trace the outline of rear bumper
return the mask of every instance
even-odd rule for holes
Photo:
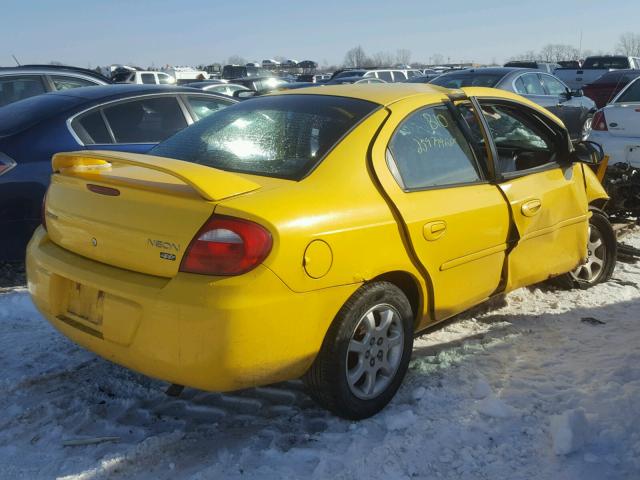
[[[116,268],[81,257],[52,244],[43,228],[37,228],[27,250],[27,271],[29,290],[35,304],[51,324],[75,342],[111,361],[156,378],[205,390],[225,391],[266,384],[298,377],[308,369],[319,350],[329,325],[342,305],[359,285],[348,285],[295,294],[268,268],[261,266],[247,274],[235,277],[212,277],[182,273],[173,278],[160,278]],[[91,321],[70,312],[70,290],[78,287],[98,293],[91,309],[100,310],[100,319]]]

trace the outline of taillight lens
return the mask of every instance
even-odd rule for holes
[[[272,246],[272,237],[268,230],[255,222],[221,215],[213,215],[200,230],[190,244],[181,262],[180,271],[200,274],[229,276],[242,274],[251,270],[261,263],[268,255]]]
[[[608,129],[604,112],[601,110],[595,113],[592,122],[591,128],[595,131],[608,131]]]
[[[0,175],[2,175],[10,170],[14,167],[16,166],[16,162],[11,158],[5,154],[1,152],[0,153]]]

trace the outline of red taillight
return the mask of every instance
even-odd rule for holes
[[[601,110],[595,113],[591,124],[592,130],[597,131],[608,131],[608,129],[604,112]]]
[[[265,228],[258,224],[250,221],[221,215],[213,215],[198,232],[186,251],[181,263],[180,271],[194,273],[210,275],[236,275],[248,272],[261,263],[270,252],[272,245],[272,236]]]
[[[45,230],[47,230],[46,217],[46,203],[48,190],[47,190],[43,198],[41,208],[41,223]]]

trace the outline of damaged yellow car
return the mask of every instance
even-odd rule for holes
[[[562,122],[535,104],[506,91],[477,88],[449,90],[417,84],[371,85],[308,88],[248,100],[213,114],[158,145],[149,155],[101,151],[64,152],[53,157],[53,176],[43,209],[43,224],[32,237],[27,254],[28,286],[36,306],[57,329],[79,344],[109,360],[162,380],[206,390],[226,391],[302,377],[313,399],[342,417],[357,419],[374,415],[392,399],[407,370],[415,334],[495,295],[555,277],[563,284],[586,286],[609,279],[615,264],[615,237],[601,208],[608,198],[587,164],[595,148],[580,143],[574,151]]]

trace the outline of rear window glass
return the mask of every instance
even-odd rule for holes
[[[586,59],[582,67],[584,69],[610,68],[615,69],[626,69],[630,68],[629,61],[627,57],[592,57]]]
[[[504,74],[473,73],[469,72],[469,73],[445,74],[431,81],[430,83],[447,88],[456,88],[476,86],[483,87],[493,87],[503,78]]]
[[[197,163],[224,170],[291,179],[300,179],[315,167],[335,144],[353,127],[379,106],[373,103],[357,99],[319,95],[283,95],[255,99],[228,107],[209,116],[155,147],[150,154]]]
[[[640,102],[640,80],[635,80],[618,98],[615,103],[631,103],[631,102],[635,103]]]

